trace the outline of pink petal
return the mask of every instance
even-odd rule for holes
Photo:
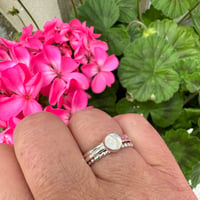
[[[7,128],[7,129],[0,133],[0,144],[3,143],[12,145],[14,143],[13,140],[13,135],[14,129],[12,128]]]
[[[3,71],[2,74],[2,80],[3,84],[7,87],[7,89],[17,94],[23,94],[25,93],[24,86],[25,75],[20,67],[20,66],[17,65],[9,69]]]
[[[56,78],[53,82],[50,89],[49,97],[49,101],[51,105],[55,105],[59,100],[60,98],[63,94],[65,90],[66,86],[66,84],[62,79]]]
[[[44,52],[48,60],[50,65],[58,72],[61,72],[61,54],[58,48],[52,45],[48,45],[44,46]]]
[[[7,60],[11,60],[10,56],[8,54],[5,50],[1,49],[0,50],[0,60],[4,60],[2,61]]]
[[[19,37],[20,41],[22,41],[26,40],[28,36],[32,35],[33,27],[32,23],[31,25],[30,25],[27,27],[23,27],[22,33],[23,34]]]
[[[72,99],[71,108],[71,112],[74,113],[80,110],[87,108],[88,101],[88,97],[87,93],[83,90],[78,89],[78,90],[75,91]]]
[[[47,64],[42,55],[38,55],[35,59],[33,59],[32,63],[32,67],[33,71],[35,74],[39,72],[41,72],[41,73],[43,77],[43,87],[45,87],[49,85],[56,76],[56,72]]]
[[[32,77],[26,84],[25,86],[26,90],[26,92],[30,95],[31,95],[32,98],[36,98],[38,95],[41,89],[42,85],[42,78],[41,73],[38,73]]]
[[[67,126],[69,122],[69,112],[66,110],[59,108],[57,108],[55,109],[50,106],[47,106],[44,110],[45,112],[49,112],[54,114],[58,116]]]
[[[86,64],[81,67],[81,71],[87,76],[91,78],[92,77],[98,73],[98,66],[95,64],[89,63],[91,64]]]
[[[106,80],[103,74],[102,73],[98,73],[93,79],[91,85],[92,91],[95,93],[100,93],[104,91],[106,87]]]
[[[96,60],[97,63],[100,67],[103,66],[108,56],[108,55],[105,50],[101,49],[103,48],[96,47],[94,50],[94,56]]]
[[[119,63],[119,62],[116,56],[114,55],[112,55],[108,57],[105,62],[101,69],[103,71],[112,71],[116,69],[118,67]]]
[[[89,80],[84,74],[77,72],[73,72],[68,75],[62,78],[68,83],[67,87],[68,89],[69,82],[73,79],[75,79],[80,85],[82,89],[87,90],[89,87]]]
[[[11,96],[10,98],[6,98],[5,101],[1,101],[0,106],[0,119],[6,121],[8,121],[10,118],[15,116],[19,114],[19,112],[23,109],[24,103],[24,102],[23,98],[21,98],[15,95]]]
[[[6,47],[9,49],[13,47],[13,46],[17,46],[18,45],[16,41],[14,41],[8,40],[4,38],[0,38],[0,43],[1,43]]]
[[[79,65],[71,58],[66,57],[62,57],[61,71],[62,75],[65,74],[67,74],[74,71],[78,68]]]
[[[7,122],[3,120],[0,120],[0,127],[2,128],[6,128],[7,126]]]
[[[101,72],[101,73],[104,77],[106,80],[106,84],[108,87],[112,87],[111,86],[115,81],[115,77],[112,72]]]
[[[23,112],[24,116],[28,116],[29,115],[37,112],[41,112],[42,110],[42,106],[35,100],[28,100],[24,101],[24,107]]]
[[[0,72],[5,70],[11,68],[17,64],[16,62],[10,61],[4,61],[0,62]]]
[[[92,40],[90,43],[90,48],[93,53],[94,53],[94,49],[98,47],[104,50],[105,51],[109,50],[108,49],[108,44],[106,42],[99,40]]]
[[[10,52],[12,57],[14,61],[25,64],[25,65],[29,66],[30,64],[30,55],[27,49],[23,47],[17,46],[19,47],[15,47],[11,48],[11,51]]]

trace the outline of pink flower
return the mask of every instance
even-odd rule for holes
[[[65,109],[69,110],[70,114],[72,114],[80,110],[85,109],[87,108],[88,100],[90,97],[81,87],[80,83],[78,82],[74,79],[73,79],[69,82],[69,86],[70,85],[68,89],[66,89],[64,93],[60,99],[58,106],[62,105],[66,108]]]
[[[11,48],[10,49],[10,53],[12,60],[13,61],[17,63],[22,63],[28,66],[30,66],[30,62],[31,56],[26,48],[21,46],[16,46]]]
[[[9,128],[1,132],[0,133],[0,145],[2,143],[9,144],[13,144],[13,133],[14,129],[13,128]]]
[[[10,41],[6,39],[2,38],[0,38],[0,60],[5,61],[13,60],[12,59],[10,55],[10,49],[13,47],[18,45],[17,42],[13,41]]]
[[[37,31],[33,34],[32,35],[33,31],[33,25],[29,25],[31,26],[25,27],[23,29],[22,34],[19,38],[20,42],[22,45],[22,46],[26,47],[30,50],[34,52],[36,52],[42,49],[42,42],[40,40],[42,36],[43,39],[43,34],[41,30]]]
[[[12,118],[8,121],[6,129],[4,131],[0,132],[0,144],[2,143],[11,144],[12,146],[13,142],[13,133],[15,128],[17,124],[17,123],[21,120],[15,117]]]
[[[107,86],[111,87],[115,80],[115,78],[112,72],[111,71],[115,70],[118,66],[119,63],[118,60],[115,55],[108,56],[108,55],[102,48],[98,48],[98,47],[94,49],[94,58],[95,62],[84,65],[81,68],[81,69],[85,75],[86,74],[88,77],[93,78],[91,84],[92,91],[96,93],[100,93],[104,91],[106,87]]]
[[[56,42],[56,38],[59,37],[60,31],[63,25],[63,23],[59,18],[55,18],[51,21],[47,21],[44,26],[44,40],[45,44],[54,44],[52,43]]]
[[[47,106],[44,110],[44,111],[52,113],[56,115],[67,125],[68,125],[69,121],[70,115],[69,111],[64,109],[58,108],[52,108],[52,106]]]
[[[49,100],[50,104],[55,105],[63,94],[66,88],[69,88],[69,83],[71,79],[74,79],[81,84],[82,89],[86,90],[89,86],[89,82],[86,76],[78,72],[78,64],[71,58],[66,57],[62,57],[60,52],[58,48],[54,46],[50,45],[46,45],[48,46],[44,46],[44,54],[39,54],[34,60],[33,66],[33,70],[35,73],[40,72],[44,78],[43,87],[48,87],[50,84],[49,93]]]
[[[13,144],[13,132],[17,123],[26,116],[36,112],[43,111],[50,112],[58,116],[67,125],[72,115],[80,110],[88,108],[88,100],[90,97],[86,91],[91,86],[93,92],[100,93],[104,91],[106,86],[110,86],[114,83],[115,79],[112,71],[116,69],[118,65],[118,59],[113,55],[110,56],[105,52],[109,49],[107,43],[97,39],[102,35],[94,33],[94,27],[87,27],[85,22],[81,23],[77,18],[68,23],[63,23],[60,19],[56,18],[51,21],[46,22],[44,26],[44,30],[39,30],[33,33],[33,26],[24,27],[21,35],[18,41],[10,41],[0,37],[0,131],[0,143],[4,143]]]
[[[28,50],[24,47],[23,47],[17,43],[16,42],[12,42],[2,38],[0,38],[1,45],[0,46],[0,60],[7,61],[13,61],[17,63],[23,63],[29,66],[30,62],[30,57],[31,57]]]
[[[31,76],[29,69],[23,64],[18,64],[18,65],[3,71],[2,74],[2,82],[5,87],[6,85],[6,88],[5,95],[1,95],[0,98],[0,109],[1,111],[0,116],[0,120],[4,120],[8,121],[11,117],[17,116],[22,110],[23,115],[26,116],[32,114],[32,113],[42,111],[42,109],[41,105],[37,102],[37,98],[42,85],[42,78],[40,73],[38,73],[33,76]]]

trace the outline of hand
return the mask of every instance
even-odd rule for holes
[[[5,200],[111,200],[193,200],[197,199],[189,186],[171,153],[159,135],[145,119],[139,115],[133,114],[120,115],[112,118],[100,110],[92,109],[77,112],[72,118],[68,127],[65,126],[60,119],[49,113],[37,113],[27,117],[18,124],[14,134],[14,147],[6,145],[0,145],[0,199]],[[115,153],[110,154],[97,161],[90,167],[83,158],[83,154],[95,146],[99,144],[106,135],[112,132],[128,135],[135,147],[124,148]]]

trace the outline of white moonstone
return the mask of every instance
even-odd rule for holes
[[[104,141],[104,143],[106,147],[107,148],[112,151],[116,151],[120,149],[122,145],[122,141],[120,136],[114,133],[112,133],[107,136],[106,137]]]

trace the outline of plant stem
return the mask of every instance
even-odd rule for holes
[[[140,26],[144,29],[148,29],[147,28],[145,25],[145,23],[144,25],[141,21],[135,20],[134,20],[130,22],[127,28],[127,31],[129,31],[129,30],[133,24],[139,25]]]
[[[21,1],[22,0],[17,0],[19,3],[23,8],[28,15],[31,19],[35,25],[38,30],[40,29],[38,25],[28,10]]]
[[[71,1],[75,15],[76,18],[78,18],[77,13],[76,6],[74,2],[74,0],[71,0]]]
[[[24,22],[20,16],[20,15],[17,14],[18,19],[20,20],[24,27],[26,26]]]
[[[190,101],[197,95],[200,93],[200,89],[198,90],[192,94],[184,101],[184,105],[185,105]]]
[[[183,18],[180,19],[178,23],[180,25],[191,13],[196,7],[198,7],[199,4],[200,6],[200,1],[194,5],[195,6],[191,8],[187,13],[187,14],[184,15]]]
[[[80,2],[83,6],[83,1],[81,0],[80,1]]]
[[[142,16],[141,9],[141,5],[140,1],[142,0],[137,0],[137,7],[138,17],[139,21],[143,21]]]

